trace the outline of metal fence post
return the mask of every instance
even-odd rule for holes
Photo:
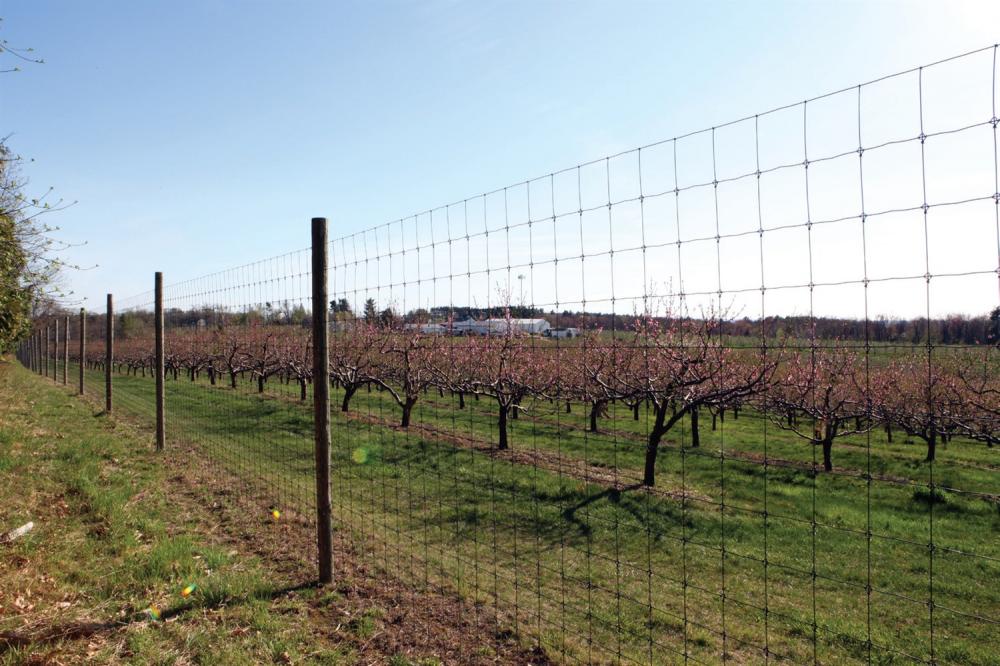
[[[312,218],[312,303],[313,345],[313,390],[315,447],[317,528],[320,584],[331,583],[333,574],[330,474],[331,455],[330,450],[330,419],[328,326],[327,247],[327,218]]]
[[[80,328],[79,351],[79,395],[83,396],[84,392],[85,355],[86,333],[86,312],[84,308],[80,309]]]
[[[62,384],[67,386],[68,382],[69,347],[70,336],[69,338],[70,317],[67,313],[64,318],[63,360]]]
[[[113,294],[107,294],[106,313],[105,352],[105,412],[109,414],[112,410],[112,368],[114,352]]]
[[[44,357],[44,367],[43,376],[47,378],[49,377],[49,369],[51,354],[51,325],[47,324],[45,328]]]
[[[162,272],[156,272],[154,280],[155,301],[154,316],[155,340],[155,388],[156,394],[155,398],[156,408],[156,450],[160,451],[164,450],[165,440],[164,385],[165,364],[164,359],[164,324],[163,301],[163,287]]]

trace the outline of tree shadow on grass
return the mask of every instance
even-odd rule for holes
[[[0,632],[0,655],[10,650],[35,647],[56,642],[78,640],[105,633],[110,633],[134,624],[151,621],[147,610],[132,613],[128,619],[105,622],[75,622],[53,625],[30,633],[20,634],[16,632]],[[159,611],[159,622],[181,617],[192,611],[218,608],[224,605],[229,606],[248,602],[252,600],[273,600],[294,592],[318,588],[318,584],[314,580],[273,590],[258,589],[245,596],[235,598],[222,594],[214,595],[202,601],[190,601]]]

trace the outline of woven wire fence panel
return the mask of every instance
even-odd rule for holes
[[[331,362],[340,410],[334,429],[335,518],[384,572],[459,594],[485,630],[514,633],[559,661],[587,663],[852,662],[992,663],[1000,610],[997,476],[997,354],[986,317],[956,317],[955,312],[984,313],[1000,304],[996,125],[996,46],[519,183],[336,239],[330,244],[333,323]]]
[[[333,524],[374,573],[458,596],[483,636],[520,640],[563,663],[994,663],[1000,612],[1000,478],[995,446],[1000,430],[1000,317],[978,316],[1000,306],[1000,228],[997,153],[996,46],[527,180],[339,238],[329,244]],[[310,251],[299,250],[164,288],[167,438],[195,444],[196,460],[220,466],[274,502],[270,510],[314,514]],[[153,292],[122,300],[115,317],[114,409],[153,419]],[[82,361],[87,393],[103,394],[105,316],[89,314],[85,359],[70,344],[70,384]]]
[[[270,505],[261,507],[261,515],[284,520],[296,518],[311,522],[315,512],[312,393],[311,274],[308,250],[299,250],[163,287],[164,333],[164,399],[168,449],[181,444],[194,445],[192,464],[213,463],[240,486],[230,491],[251,490],[255,496],[268,499]],[[155,293],[151,291],[123,299],[114,313],[115,343],[113,370],[114,409],[136,417],[148,425],[155,423]],[[85,374],[86,389],[102,395],[104,388],[104,316],[96,327],[88,323],[88,368]]]

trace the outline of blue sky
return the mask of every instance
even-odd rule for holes
[[[95,309],[109,290],[122,297],[149,289],[153,270],[163,270],[171,283],[309,245],[309,217],[327,215],[335,238],[596,158],[727,121],[994,43],[1000,39],[1000,2],[883,2],[657,3],[635,2],[92,2],[4,0],[0,30],[13,45],[31,46],[47,63],[2,76],[0,125],[17,151],[36,160],[25,168],[39,192],[49,186],[77,204],[54,219],[66,240],[87,242],[67,257],[93,269],[68,275],[69,285]],[[701,291],[694,269],[679,279],[664,257],[651,257],[645,285],[636,261],[621,259],[617,267],[591,262],[591,285],[606,284],[616,274],[619,299],[649,291],[652,281],[684,281],[686,291]],[[984,312],[998,303],[995,276],[937,282],[932,310]],[[991,207],[976,209],[978,226],[970,241],[980,252],[967,257],[962,243],[940,244],[945,271],[996,269]],[[956,142],[936,167],[941,174],[971,169],[961,180],[979,179],[989,188],[992,147],[984,130],[967,146]],[[989,73],[981,59],[949,73],[927,95],[946,104],[971,91],[988,104]],[[607,298],[596,285],[583,290],[540,268],[530,276],[529,298],[540,305]],[[355,296],[379,287],[380,302],[428,305],[448,298],[424,288],[419,296],[388,288],[388,277],[377,272],[334,287]],[[915,108],[910,84],[873,93],[869,126],[890,126]],[[870,300],[871,313],[920,314],[925,305],[922,283],[901,295],[887,290]],[[923,234],[886,226],[885,275],[910,275],[911,267],[896,263],[895,239],[922,252]],[[861,315],[858,293],[846,287],[815,306],[819,312]],[[479,284],[462,283],[468,299],[484,303],[497,288],[519,289],[499,273]],[[749,264],[725,257],[723,269],[757,276],[724,284],[735,292],[761,282],[758,256]],[[769,311],[804,312],[809,306],[801,290],[777,291]],[[778,244],[766,264],[779,268],[802,257],[801,246]],[[822,136],[850,134],[850,100]],[[829,237],[816,239],[830,257],[864,256]],[[960,105],[942,111],[942,129],[963,119]],[[892,177],[870,188],[873,198],[901,187]],[[702,268],[720,260],[713,251],[685,262]],[[740,296],[735,308],[752,317],[759,306]],[[912,153],[888,167],[893,174],[913,165]],[[776,119],[789,136],[802,133],[793,120]],[[836,281],[846,259],[827,266],[828,281]],[[414,278],[404,261],[393,280]],[[713,264],[704,283],[714,290],[718,272]],[[735,241],[721,253],[746,257]],[[636,226],[623,205],[622,230]],[[827,190],[832,206],[842,198],[832,183]],[[564,285],[561,297],[548,288],[553,279]],[[767,147],[791,145],[784,136]]]

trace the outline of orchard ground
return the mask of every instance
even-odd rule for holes
[[[335,524],[373,572],[462,599],[472,622],[492,626],[496,635],[518,634],[523,645],[561,661],[674,663],[689,660],[757,663],[765,646],[770,659],[829,663],[930,661],[969,664],[1000,664],[993,645],[1000,615],[1000,590],[992,583],[1000,572],[1000,475],[995,449],[956,438],[941,448],[933,466],[923,462],[924,449],[897,432],[890,444],[881,430],[837,442],[834,473],[821,472],[814,448],[749,409],[712,427],[703,412],[701,447],[691,448],[685,420],[667,438],[658,465],[657,486],[651,492],[639,487],[648,417],[613,404],[597,435],[589,432],[586,405],[533,401],[511,427],[511,450],[497,452],[494,403],[466,397],[464,410],[452,396],[431,390],[418,401],[410,429],[398,428],[399,409],[384,392],[358,392],[347,415],[336,411],[333,431]],[[169,448],[193,444],[199,466],[211,461],[279,504],[309,515],[312,504],[311,412],[296,386],[270,382],[262,395],[250,380],[233,389],[185,379],[167,381]],[[115,375],[117,408],[147,424],[151,421],[153,383],[148,377]],[[87,371],[88,392],[97,396],[103,388],[101,372]]]

